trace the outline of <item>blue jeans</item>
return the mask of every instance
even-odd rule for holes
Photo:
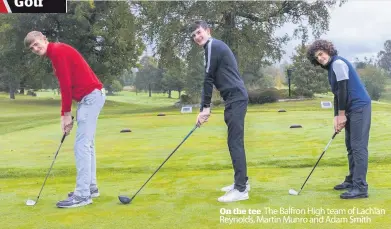
[[[84,97],[78,104],[76,118],[77,116],[77,129],[74,149],[77,173],[76,182],[75,195],[83,197],[90,197],[90,189],[97,189],[96,172],[96,160],[94,142],[98,117],[102,109],[105,102],[105,95],[101,90],[95,89],[94,91]]]

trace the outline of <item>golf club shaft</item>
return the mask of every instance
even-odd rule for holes
[[[337,134],[337,132],[335,132],[330,140],[326,146],[324,150],[320,156],[318,160],[312,170],[303,184],[299,192],[301,192],[301,191],[310,177],[313,172],[317,166],[319,162],[323,156],[327,149],[331,143],[333,139],[334,139]]]
[[[65,132],[61,140],[61,142],[56,152],[53,160],[51,165],[45,178],[44,182],[41,187],[40,191],[37,197],[36,203],[37,203],[42,191],[48,177],[53,166],[60,149],[64,140],[66,136]]]
[[[131,199],[132,201],[135,197],[149,181],[160,169],[165,163],[176,151],[187,139],[195,130],[198,126],[196,125],[182,141],[173,151],[165,160],[158,168],[149,178],[141,187],[133,196]]]

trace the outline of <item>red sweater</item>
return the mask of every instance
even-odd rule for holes
[[[55,74],[58,79],[61,93],[62,103],[61,116],[66,112],[71,112],[72,100],[73,99],[78,102],[85,96],[92,92],[95,89],[102,89],[103,85],[88,64],[78,51],[72,47],[66,44],[57,42],[55,43],[50,42],[48,46],[46,55],[48,56],[52,63],[53,69]]]

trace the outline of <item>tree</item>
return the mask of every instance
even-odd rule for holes
[[[184,87],[184,79],[183,75],[185,74],[184,71],[184,69],[178,68],[176,69],[172,69],[165,72],[163,74],[162,84],[164,89],[168,91],[168,98],[171,98],[171,91],[175,90],[178,91],[179,95],[179,99],[182,91]]]
[[[136,19],[132,13],[128,2],[95,2],[95,7],[90,17],[90,18],[95,20],[92,26],[93,34],[95,35],[94,58],[93,62],[98,74],[101,75],[105,84],[109,84],[121,74],[124,69],[128,69],[136,66],[138,59],[145,47],[139,35],[139,28]]]
[[[12,15],[5,17],[0,17],[0,62],[2,65],[0,70],[1,78],[0,78],[5,86],[5,89],[9,91],[11,99],[15,99],[15,92],[19,87],[20,81],[31,71],[33,71],[38,68],[32,64],[29,64],[27,68],[21,68],[19,67],[22,60],[25,60],[24,55],[25,55],[24,50],[23,40],[24,36],[22,29],[32,25],[32,20],[37,18],[37,16],[27,14],[26,16],[16,15]]]
[[[378,65],[382,68],[387,72],[390,77],[391,75],[391,40],[387,40],[384,44],[384,50],[380,51],[378,54]]]
[[[294,92],[298,95],[312,97],[316,93],[324,93],[328,91],[329,87],[327,72],[323,68],[313,66],[307,58],[306,53],[307,50],[303,43],[295,49],[297,53],[292,57],[293,64],[290,68],[294,69],[292,73],[291,83],[293,84]]]
[[[52,20],[60,23],[56,26],[61,29],[51,29],[55,31],[54,38],[59,37],[61,41],[67,42],[77,48],[83,55],[104,84],[109,94],[112,92],[111,87],[114,80],[119,80],[124,69],[135,67],[139,57],[145,47],[139,33],[139,25],[131,10],[130,6],[128,2],[104,2],[94,1],[92,5],[91,2],[69,2],[70,9],[68,15],[54,14]]]
[[[213,36],[224,41],[232,50],[239,64],[239,69],[242,74],[256,75],[260,67],[266,66],[281,58],[283,54],[283,45],[287,43],[289,38],[300,35],[303,31],[307,31],[306,25],[311,28],[316,37],[328,30],[330,17],[328,8],[335,6],[339,2],[341,6],[346,0],[329,0],[325,1],[317,1],[310,3],[306,1],[200,1],[132,1],[134,12],[137,12],[137,18],[142,22],[145,38],[149,43],[154,45],[154,50],[157,54],[160,62],[164,63],[164,67],[172,63],[171,59],[177,57],[190,61],[188,55],[195,54],[192,50],[194,46],[189,35],[188,27],[195,19],[204,19],[211,27]],[[196,80],[203,77],[202,71],[198,71],[199,62],[187,62],[190,69],[185,81],[187,86],[186,92],[195,95],[201,90],[201,84]],[[276,36],[275,31],[289,21],[298,26],[294,34],[290,35]]]
[[[279,71],[276,67],[270,66],[268,66],[260,69],[262,77],[259,80],[258,84],[259,84],[261,88],[270,88],[276,86],[277,81],[280,82],[277,79],[279,72]]]
[[[149,97],[153,96],[152,95],[152,91],[156,91],[161,89],[162,72],[161,71],[157,66],[156,60],[151,57],[147,56],[143,56],[140,62],[141,66],[141,67],[137,73],[136,72],[136,77],[135,84],[137,88],[137,90],[141,89],[142,90],[147,90],[149,93]]]
[[[360,75],[361,79],[364,84],[366,88],[366,89],[373,100],[378,100],[381,98],[382,94],[385,90],[385,87],[388,74],[387,74],[386,70],[383,69],[375,66],[376,65],[370,64],[366,64],[363,68],[357,69],[358,74]]]
[[[189,54],[186,59],[187,70],[185,76],[184,80],[185,84],[184,90],[186,91],[186,94],[192,102],[197,102],[201,95],[201,90],[204,77],[205,71],[203,60],[203,51],[198,48],[199,47],[193,46],[189,53]]]
[[[120,81],[118,80],[113,80],[111,86],[110,84],[110,88],[111,88],[113,92],[118,92],[122,91],[123,87]]]
[[[356,57],[355,62],[352,64],[354,64],[356,69],[362,69],[366,67],[367,65],[371,65],[375,66],[377,65],[376,61],[377,62],[373,57],[369,58],[365,56],[363,59],[364,60],[361,60]]]
[[[83,55],[94,71],[106,86],[109,93],[111,92],[111,86],[114,80],[119,80],[124,69],[129,69],[132,67],[136,67],[138,59],[144,48],[140,33],[139,24],[137,20],[132,13],[128,2],[68,2],[68,14],[31,14],[9,15],[0,18],[0,48],[0,56],[2,65],[22,88],[27,87],[39,88],[46,87],[53,87],[53,74],[49,60],[41,61],[40,59],[24,49],[23,44],[24,37],[28,31],[35,30],[42,31],[50,41],[54,42],[58,41],[67,43],[73,46]]]
[[[18,86],[18,79],[15,77],[13,77],[12,73],[8,71],[6,70],[8,69],[3,68],[0,72],[0,80],[3,84],[4,90],[5,90],[9,91],[10,99],[15,99],[15,92]]]
[[[167,68],[164,68],[163,75],[162,84],[163,90],[168,91],[168,97],[171,98],[171,91],[176,90],[179,94],[179,98],[180,98],[182,90],[184,89],[185,83],[185,76],[187,73],[186,69],[187,69],[185,61],[180,59],[176,57],[172,58],[172,60],[175,63],[169,64]]]
[[[138,11],[138,16],[143,23],[143,29],[148,40],[156,45],[156,51],[161,57],[170,58],[171,54],[185,56],[191,48],[188,25],[196,19],[203,19],[211,25],[214,37],[221,39],[231,48],[238,60],[241,69],[248,69],[252,66],[257,66],[256,71],[260,66],[269,64],[280,59],[283,53],[282,47],[289,39],[288,34],[277,38],[274,31],[289,21],[299,26],[292,36],[299,35],[301,31],[306,31],[308,27],[302,26],[308,23],[312,30],[314,35],[318,36],[328,29],[330,16],[327,8],[335,6],[338,0],[328,0],[309,3],[305,1],[253,1],[249,2],[237,1],[228,2],[212,1],[176,1],[172,2],[150,1],[133,1],[134,8]],[[341,0],[340,5],[346,1]]]
[[[129,86],[134,85],[135,77],[135,75],[131,69],[125,69],[122,74],[120,80],[121,84],[125,86]]]
[[[272,87],[276,86],[275,85],[275,78],[277,74],[278,69],[275,68],[271,66],[267,66],[265,67],[261,67],[255,72],[250,71],[246,71],[243,75],[243,80],[246,86],[249,90],[264,89]]]

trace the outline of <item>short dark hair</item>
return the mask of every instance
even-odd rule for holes
[[[320,65],[315,56],[315,54],[316,52],[321,50],[327,53],[328,55],[333,56],[338,55],[338,51],[335,48],[332,42],[325,40],[316,40],[308,47],[307,52],[307,57],[310,62],[314,65]]]
[[[203,27],[201,28],[205,29],[209,28],[208,24],[203,20],[197,20],[193,22],[189,27],[189,33],[191,33],[198,29],[199,27]]]

